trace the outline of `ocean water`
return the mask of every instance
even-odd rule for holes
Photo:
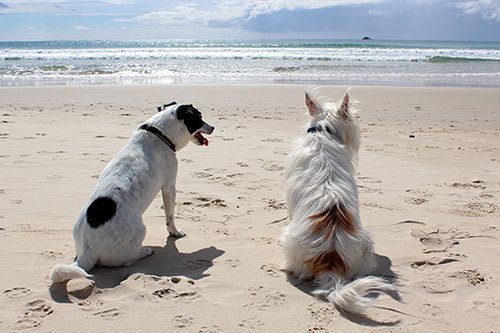
[[[0,86],[132,84],[185,83],[287,83],[364,85],[369,84],[386,85],[500,87],[500,42],[393,41],[313,40],[132,40],[128,41],[58,41],[0,42]]]

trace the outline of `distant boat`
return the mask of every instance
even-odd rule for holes
[[[361,39],[364,40],[372,40],[370,37],[366,36],[365,36]]]

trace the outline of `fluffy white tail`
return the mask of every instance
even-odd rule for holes
[[[77,261],[76,261],[70,265],[62,264],[58,264],[54,266],[51,272],[50,277],[53,282],[63,282],[69,280],[73,278],[86,277],[92,277],[85,270],[79,267]]]
[[[388,292],[396,290],[394,286],[390,284],[384,279],[372,276],[367,276],[345,284],[339,281],[330,289],[319,289],[312,292],[316,295],[323,296],[325,297],[340,310],[356,314],[361,314],[366,312],[369,307],[373,304],[374,299],[366,296],[371,292]]]

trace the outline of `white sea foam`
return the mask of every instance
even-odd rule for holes
[[[54,42],[0,43],[0,85],[65,84],[104,84],[206,82],[291,82],[356,84],[360,83],[426,85],[500,86],[500,44],[478,45],[473,43],[433,42],[420,43],[415,42],[389,43],[364,44],[349,42],[318,42],[314,41],[274,42],[157,42],[153,41],[97,42],[74,41],[70,42]]]
[[[11,50],[0,50],[0,59],[13,61],[26,60],[120,60],[134,59],[138,60],[143,59],[147,60],[156,59],[262,59],[285,60],[322,60],[367,61],[425,61],[432,57],[442,57],[467,59],[500,60],[500,50],[466,49],[434,49],[418,48],[414,49],[400,48],[269,48],[201,48],[192,47],[188,48],[131,48],[91,49],[43,49],[27,50],[23,49]]]

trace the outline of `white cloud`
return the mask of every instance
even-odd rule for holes
[[[456,4],[457,7],[461,9],[467,14],[480,14],[484,18],[489,20],[493,20],[500,21],[500,0],[477,0],[473,1],[462,1]]]
[[[484,19],[489,20],[493,20],[500,21],[500,0],[458,0],[454,1],[446,0],[405,0],[409,3],[413,3],[423,5],[429,5],[442,4],[451,6],[460,9],[464,13],[468,15],[472,15],[477,14],[481,15]]]
[[[74,0],[6,0],[4,2],[10,5],[15,4],[36,4],[34,5],[43,4],[51,4],[72,3],[76,3],[76,1]],[[82,3],[83,5],[86,1],[88,3],[92,2],[94,3],[98,2],[118,5],[131,4],[135,3],[137,1],[133,0],[79,0],[78,2]]]
[[[388,0],[311,0],[307,1],[299,0],[269,0],[265,1],[261,0],[242,1],[230,0],[220,0],[216,1],[212,1],[209,6],[199,3],[186,3],[181,5],[175,6],[168,10],[155,11],[144,14],[128,19],[122,19],[116,20],[123,22],[132,21],[145,22],[149,22],[157,24],[168,24],[184,22],[200,22],[205,24],[210,21],[217,21],[228,22],[236,20],[247,20],[263,14],[267,14],[284,10],[311,9],[319,9],[337,6],[370,4],[383,2]]]
[[[263,14],[265,14],[282,10],[311,9],[318,9],[337,6],[352,5],[359,5],[383,2],[385,0],[361,0],[357,1],[351,0],[311,0],[307,1],[299,0],[270,0],[266,1],[253,1],[246,6],[251,18]]]

